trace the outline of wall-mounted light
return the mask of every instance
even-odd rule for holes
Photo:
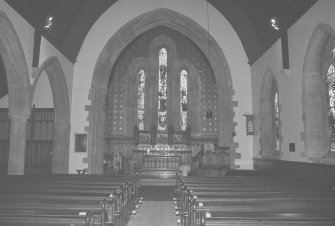
[[[280,28],[279,27],[278,21],[276,17],[274,17],[270,19],[270,23],[273,28],[274,29],[278,31],[279,31]]]
[[[49,15],[46,17],[46,18],[44,26],[45,29],[50,29],[53,23],[53,18],[54,20],[53,16]]]

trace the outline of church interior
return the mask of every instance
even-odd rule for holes
[[[296,225],[335,225],[335,134],[335,0],[0,0],[0,225],[108,226],[153,226]]]

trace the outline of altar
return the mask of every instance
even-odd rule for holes
[[[180,168],[183,165],[189,165],[191,157],[192,152],[187,145],[179,145],[159,144],[153,145],[139,144],[135,150],[133,151],[136,156],[137,154],[138,164],[138,170],[144,174],[149,175],[154,175],[164,177],[173,176],[177,173],[181,173]]]

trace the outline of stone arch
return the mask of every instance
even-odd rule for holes
[[[24,174],[25,143],[26,133],[26,121],[30,114],[29,93],[30,86],[28,69],[24,53],[20,41],[12,24],[4,11],[0,11],[0,53],[5,67],[8,86],[9,106],[9,115],[11,119],[10,145],[9,150],[8,174]]]
[[[273,108],[272,97],[272,92],[273,84],[275,83],[278,89],[278,84],[271,69],[267,68],[264,75],[262,82],[260,94],[260,133],[261,135],[260,140],[261,152],[261,156],[265,158],[280,158],[279,153],[275,153],[275,138],[273,124],[273,113],[272,106]]]
[[[31,101],[32,101],[37,82],[42,72],[45,71],[48,77],[51,86],[54,105],[55,118],[54,121],[54,139],[52,161],[52,173],[68,173],[69,163],[69,149],[70,127],[70,116],[69,101],[68,90],[64,73],[61,65],[57,57],[50,57],[44,61],[34,74],[35,78],[32,89],[31,96]]]
[[[108,41],[100,54],[94,69],[89,97],[91,104],[88,108],[89,114],[88,118],[89,124],[87,129],[88,137],[88,168],[89,172],[94,174],[103,172],[102,162],[103,160],[104,138],[104,125],[105,113],[103,112],[109,75],[117,58],[125,47],[138,36],[151,29],[160,26],[164,26],[176,30],[187,37],[196,44],[208,59],[210,63],[218,85],[219,107],[220,116],[219,121],[219,146],[223,146],[230,147],[231,157],[231,167],[234,167],[234,163],[235,149],[232,135],[234,131],[232,99],[233,94],[231,73],[226,59],[219,45],[205,29],[189,18],[181,14],[171,10],[165,9],[156,9],[141,15],[131,20],[116,32]]]
[[[326,115],[326,110],[323,91],[323,70],[324,64],[323,59],[325,47],[329,44],[330,37],[335,37],[335,30],[330,25],[324,24],[318,24],[313,33],[307,48],[304,60],[303,69],[302,86],[303,90],[302,97],[302,109],[304,128],[303,137],[305,148],[303,155],[313,161],[319,161],[324,158],[329,154],[328,144],[328,119]]]

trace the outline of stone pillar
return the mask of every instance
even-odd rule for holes
[[[52,173],[55,174],[67,174],[69,170],[69,144],[70,124],[67,122],[55,122],[54,127],[54,139],[52,157]]]
[[[10,141],[9,150],[8,171],[8,175],[24,175],[25,165],[25,157],[26,135],[26,123],[30,113],[23,113],[19,114],[13,113],[11,114],[10,115],[11,120]]]
[[[89,112],[89,116],[88,139],[88,173],[93,174],[103,174],[103,164],[105,144],[104,136],[105,124],[105,105],[107,90],[97,89],[91,89],[91,104]]]

